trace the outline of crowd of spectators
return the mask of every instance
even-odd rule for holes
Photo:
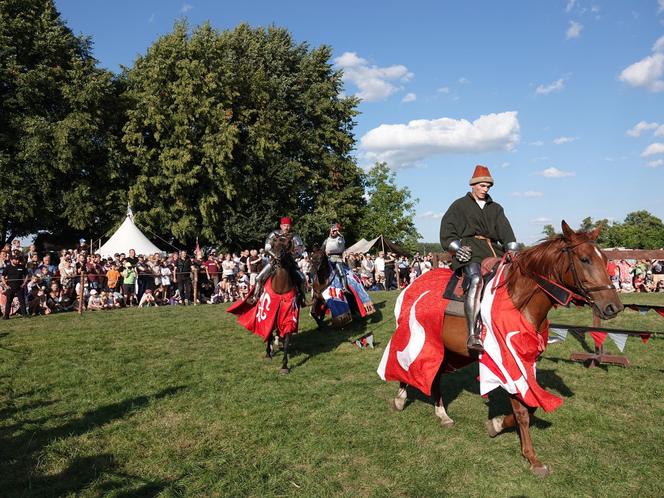
[[[141,307],[186,304],[194,303],[209,304],[229,302],[245,298],[255,283],[256,277],[267,262],[263,249],[244,250],[238,253],[218,253],[213,248],[205,253],[199,250],[190,255],[185,251],[177,251],[166,254],[137,255],[134,250],[104,258],[89,251],[83,239],[75,249],[63,249],[56,255],[38,253],[36,247],[22,248],[19,241],[15,240],[0,250],[0,307],[5,318],[18,313],[29,316],[83,309],[91,311],[136,306]],[[431,253],[424,255],[417,253],[410,258],[379,250],[376,254],[345,254],[345,261],[367,290],[390,290],[404,287],[433,268],[435,259]],[[619,292],[664,292],[664,261],[633,261],[621,260],[609,262],[608,271]],[[312,281],[310,256],[305,252],[298,263],[309,287]],[[447,267],[447,262],[440,258],[436,266]]]

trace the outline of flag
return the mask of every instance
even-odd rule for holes
[[[603,344],[607,336],[606,332],[593,331],[589,331],[590,334],[597,347],[600,348]]]
[[[550,328],[549,335],[548,344],[560,343],[565,341],[568,333],[568,329],[556,328]]]
[[[623,352],[625,347],[628,336],[625,334],[608,333],[608,337],[611,338],[618,348],[620,352]]]
[[[529,407],[541,407],[546,411],[556,410],[562,403],[562,399],[548,392],[538,384],[536,376],[536,360],[545,349],[548,339],[548,320],[543,325],[542,330],[537,330],[513,304],[505,285],[500,285],[505,266],[501,266],[496,275],[485,287],[484,297],[481,304],[481,313],[484,324],[483,331],[484,352],[479,357],[480,394],[484,395],[498,387],[502,387],[509,393],[515,395]]]

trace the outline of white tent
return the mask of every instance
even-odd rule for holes
[[[137,255],[141,254],[146,255],[163,252],[149,240],[133,222],[133,217],[130,208],[125,220],[105,244],[100,247],[96,252],[103,257],[111,257],[117,253],[121,253],[128,254],[130,249],[134,249]]]

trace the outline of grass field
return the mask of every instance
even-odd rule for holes
[[[280,355],[272,362],[264,362],[262,341],[237,326],[224,305],[113,311],[78,315],[68,314],[3,322],[0,331],[0,496],[307,496],[407,496],[562,496],[664,496],[664,341],[653,339],[647,344],[630,337],[626,350],[631,366],[587,369],[569,361],[570,352],[584,349],[574,337],[548,348],[538,365],[542,385],[566,399],[562,408],[550,414],[538,411],[531,430],[538,455],[554,472],[546,480],[534,477],[521,457],[517,434],[512,431],[490,440],[483,429],[487,415],[506,410],[506,398],[498,393],[487,400],[479,396],[476,365],[444,377],[443,391],[456,427],[444,430],[437,423],[427,399],[416,400],[401,413],[390,412],[388,402],[396,393],[396,384],[382,382],[374,372],[395,325],[392,313],[396,293],[374,293],[378,314],[345,330],[316,330],[309,316],[301,320],[302,333],[295,337],[291,375],[279,376]],[[644,316],[628,310],[607,326],[664,331],[664,319],[652,312]],[[549,314],[553,322],[590,325],[590,311],[561,309]],[[377,349],[357,349],[347,340],[373,330]],[[628,295],[625,302],[664,304],[664,295]]]

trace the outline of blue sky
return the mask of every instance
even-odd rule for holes
[[[622,221],[627,213],[644,208],[664,220],[664,0],[430,1],[411,2],[383,1],[253,1],[235,2],[204,0],[177,1],[163,0],[124,1],[56,0],[57,7],[73,32],[92,36],[95,54],[101,65],[117,72],[121,65],[128,66],[161,35],[170,31],[176,18],[186,17],[193,26],[209,20],[216,29],[232,28],[242,21],[255,26],[274,24],[289,29],[296,41],[333,47],[335,64],[345,71],[345,92],[362,97],[356,131],[358,164],[365,167],[377,160],[385,160],[396,170],[398,185],[407,186],[418,200],[416,224],[425,241],[437,241],[440,218],[452,201],[464,194],[475,164],[488,165],[496,182],[491,194],[503,206],[519,240],[530,244],[541,237],[544,223],[559,227],[562,218],[575,227],[586,216]]]

